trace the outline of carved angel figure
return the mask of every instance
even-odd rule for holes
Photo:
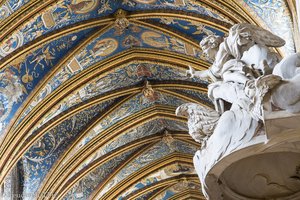
[[[189,119],[188,120],[189,133],[193,139],[197,142],[202,143],[206,141],[212,134],[216,126],[220,116],[215,110],[205,107],[195,103],[187,103],[180,106],[176,109],[176,115],[179,116],[185,116]]]
[[[219,37],[221,36],[211,35],[206,36],[208,37],[203,38],[199,44],[208,60],[214,61],[219,48],[219,45],[223,42],[223,38]]]
[[[261,70],[263,75],[265,70],[264,65],[260,64],[264,60],[266,61],[269,67],[273,68],[279,61],[279,60],[275,53],[270,52],[267,47],[279,47],[284,45],[285,41],[279,37],[266,30],[251,24],[245,24],[236,24],[229,30],[229,34],[220,45],[217,53],[216,53],[214,62],[211,67],[207,70],[196,72],[191,69],[187,71],[187,74],[193,76],[197,76],[203,79],[207,79],[209,78],[214,81],[223,80],[223,66],[228,60],[236,59],[244,61],[247,65],[251,66],[255,69]],[[209,48],[206,46],[211,43],[206,43],[204,51]],[[253,50],[250,49],[253,48],[255,53],[253,56]],[[215,44],[213,44],[212,48],[215,48]]]
[[[271,102],[277,107],[289,111],[287,112],[295,113],[300,112],[300,86],[299,88],[300,82],[300,53],[295,53],[283,59],[280,63],[276,65],[274,69],[273,74],[278,76],[283,79],[275,88],[271,90]]]

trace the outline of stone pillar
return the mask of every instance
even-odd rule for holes
[[[4,185],[3,183],[0,187],[0,200],[4,200]]]
[[[7,176],[5,179],[4,183],[1,185],[0,190],[0,199],[3,200],[18,200],[22,199],[22,187],[20,181],[20,175],[19,170],[17,166],[15,166]]]
[[[22,193],[20,181],[20,175],[19,170],[17,166],[16,166],[12,169],[11,174],[11,199],[13,200],[17,200],[22,199],[21,197]]]
[[[295,44],[296,52],[299,52],[300,50],[300,2],[297,0],[287,0],[287,2],[289,9],[291,13],[291,16],[293,24],[293,35]]]

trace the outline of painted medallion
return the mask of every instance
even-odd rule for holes
[[[168,48],[169,46],[169,42],[167,37],[158,33],[151,31],[145,31],[141,36],[143,41],[147,44],[154,47],[161,48]]]
[[[148,4],[156,3],[157,0],[135,0],[137,3]]]
[[[95,9],[98,3],[98,1],[96,0],[72,0],[70,5],[68,5],[68,7],[71,11],[72,12],[78,14],[84,14],[89,12]]]
[[[106,56],[110,54],[116,50],[118,46],[118,41],[112,38],[107,38],[102,40],[96,42],[96,43],[92,48],[90,51],[90,52],[94,58],[98,56]]]

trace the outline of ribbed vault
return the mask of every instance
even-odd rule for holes
[[[285,48],[275,50],[284,55],[295,52],[293,33],[294,19],[295,2],[280,0],[273,1],[239,0],[220,1],[196,0],[53,0],[46,1],[17,0],[8,0],[0,3],[0,134],[1,141],[0,156],[0,181],[3,195],[7,197],[14,193],[22,194],[25,199],[204,199],[199,181],[192,163],[192,157],[199,146],[187,133],[186,119],[174,116],[176,107],[187,102],[193,102],[212,107],[211,103],[207,96],[207,82],[185,76],[189,65],[200,71],[210,67],[198,44],[206,35],[213,34],[225,37],[232,24],[246,22],[256,24],[274,32],[286,40],[287,44]]]

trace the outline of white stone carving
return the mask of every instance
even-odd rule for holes
[[[188,121],[189,133],[191,136],[195,141],[203,144],[210,137],[213,132],[218,121],[220,116],[215,110],[201,106],[201,105],[193,103],[187,103],[180,106],[176,109],[176,115],[180,116],[184,116],[188,117]]]
[[[280,76],[283,79],[279,85],[271,91],[271,102],[277,107],[292,113],[296,113],[300,112],[300,53],[296,53],[285,58],[277,65],[276,65],[274,69],[273,74]]]
[[[280,56],[276,53],[271,51],[268,47],[279,47],[285,44],[284,40],[268,31],[256,26],[248,24],[237,24],[230,29],[228,37],[223,40],[215,36],[207,36],[200,44],[208,60],[214,62],[208,70],[196,71],[190,66],[186,74],[192,77],[196,76],[210,82],[208,86],[208,95],[214,104],[215,110],[193,103],[184,104],[177,108],[176,115],[187,116],[188,120],[189,133],[195,141],[203,144],[194,157],[194,163],[201,182],[203,192],[208,199],[216,200],[225,199],[234,199],[245,200],[266,198],[271,199],[299,199],[300,193],[300,139],[299,135],[300,125],[296,119],[300,119],[300,53],[293,54],[280,61]],[[284,168],[289,162],[291,166]],[[295,120],[291,120],[294,116]]]

